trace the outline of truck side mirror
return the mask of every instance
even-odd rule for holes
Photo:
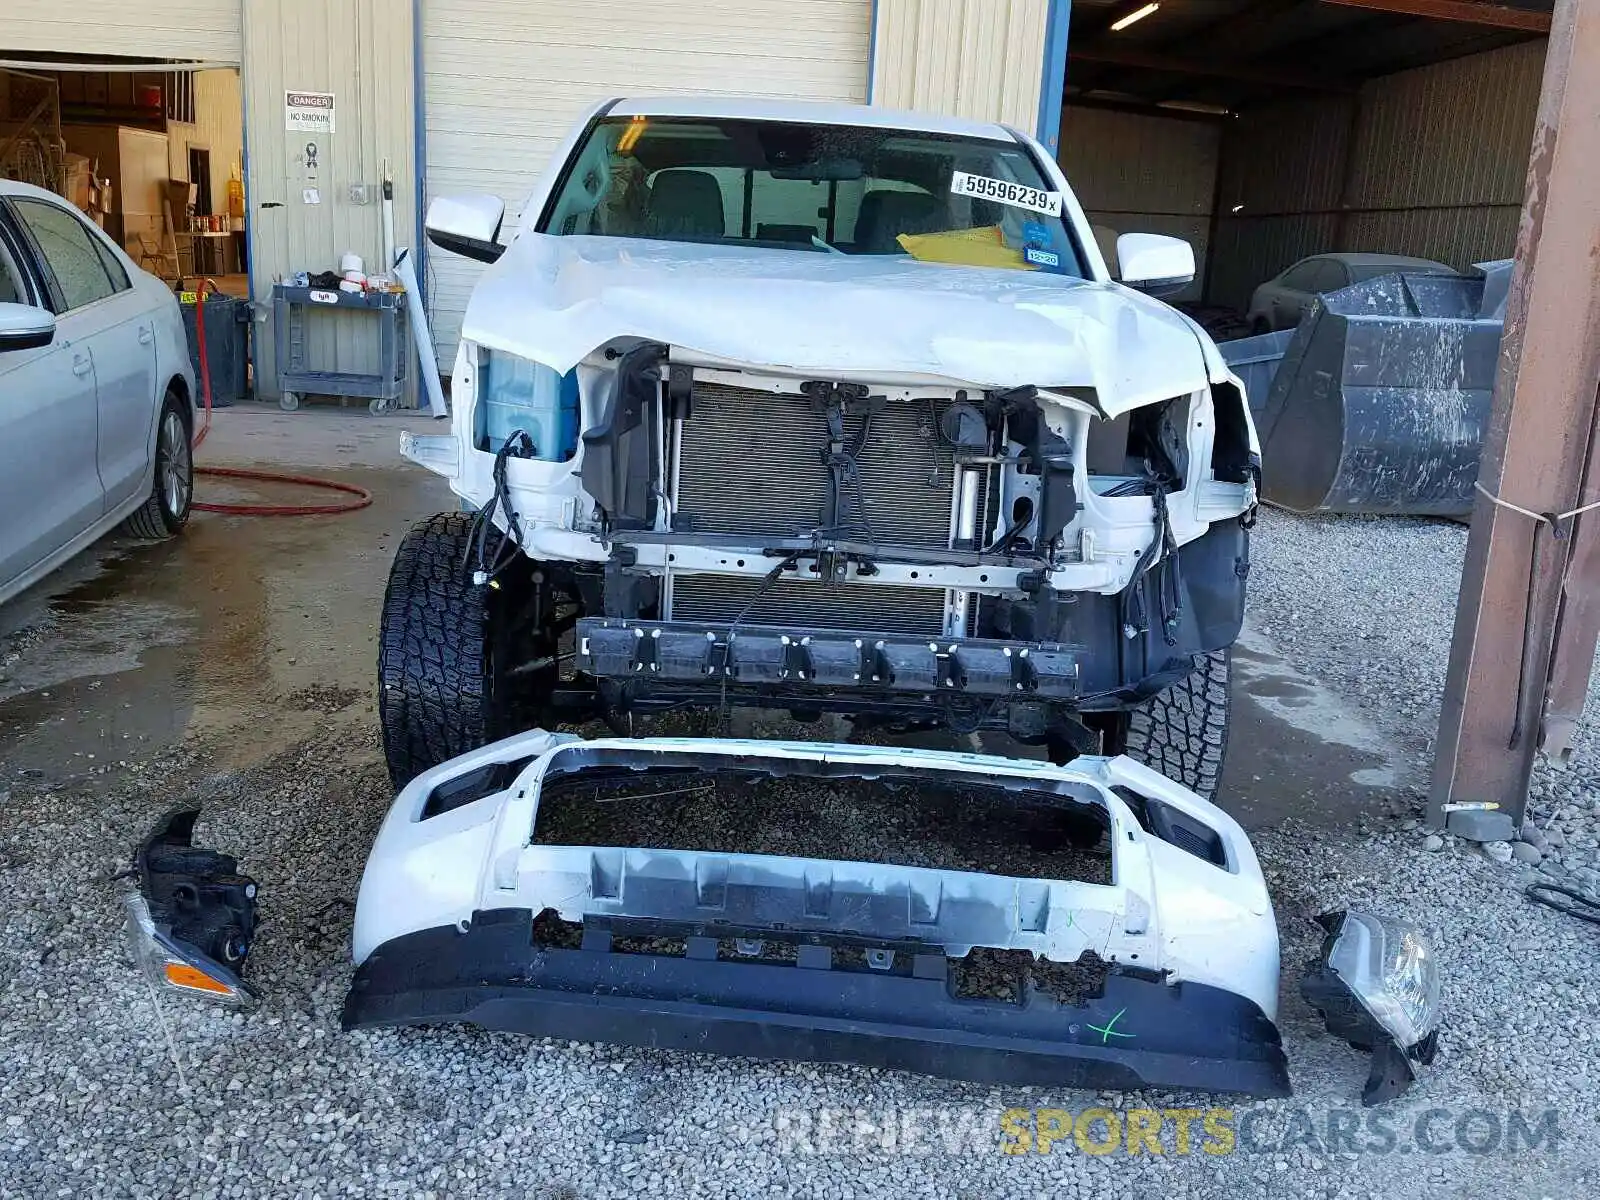
[[[1196,271],[1193,249],[1185,240],[1163,235],[1144,233],[1124,233],[1117,238],[1117,258],[1123,284],[1154,296],[1169,295],[1181,290],[1193,281]]]
[[[497,197],[489,195],[440,196],[430,203],[425,220],[425,228],[428,240],[438,247],[481,262],[492,263],[500,257],[506,248],[498,242],[504,215],[504,202]]]

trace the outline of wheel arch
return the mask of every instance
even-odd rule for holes
[[[146,455],[147,459],[146,482],[152,482],[156,465],[157,447],[162,414],[168,397],[175,394],[180,402],[179,407],[180,415],[192,440],[195,427],[195,421],[191,386],[182,373],[172,373],[156,394],[147,435]]]

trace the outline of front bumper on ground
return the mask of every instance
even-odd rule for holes
[[[1159,1085],[1273,1096],[1288,1094],[1287,1070],[1275,1027],[1279,942],[1264,882],[1244,832],[1218,808],[1129,759],[1084,758],[1066,767],[976,755],[864,746],[713,739],[583,739],[536,731],[477,750],[418,776],[398,797],[375,843],[361,886],[353,939],[358,968],[343,1016],[347,1027],[465,1021],[496,1029],[663,1048],[887,1066],[983,1082],[1115,1088]],[[644,771],[877,780],[972,789],[973,804],[1019,798],[1096,809],[1112,850],[1110,883],[723,852],[538,844],[532,837],[542,789],[556,778]],[[1110,966],[1101,993],[1067,1004],[1027,987],[1016,1001],[960,997],[951,984],[951,964],[979,947],[1022,952],[1055,963],[1077,963],[1089,954]],[[564,945],[535,935],[542,914],[582,926],[580,938]],[[763,939],[794,947],[786,961],[759,956]]]
[[[1077,1008],[1034,993],[1021,1004],[960,999],[951,994],[943,952],[915,954],[906,973],[835,969],[825,945],[793,965],[718,959],[716,938],[689,939],[683,958],[618,952],[607,931],[588,930],[579,949],[533,948],[533,914],[524,908],[476,913],[465,933],[453,925],[405,935],[380,946],[359,970],[344,1009],[345,1028],[465,1021],[492,1030],[683,1051],[872,1065],[984,1083],[1126,1090],[1150,1085],[1279,1097],[1290,1093],[1277,1029],[1255,1003],[1223,989],[1192,983],[1173,985],[1129,974],[1110,974],[1103,994]]]

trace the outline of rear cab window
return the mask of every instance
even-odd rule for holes
[[[1321,293],[1338,290],[1348,285],[1350,281],[1347,268],[1342,262],[1332,259],[1324,259],[1319,261],[1311,290]]]
[[[1063,211],[1063,198],[1023,145],[1008,141],[906,130],[747,119],[611,116],[596,121],[575,150],[537,226],[539,232],[746,246],[805,253],[899,256],[945,264],[1037,270],[1086,278],[1087,272]]]

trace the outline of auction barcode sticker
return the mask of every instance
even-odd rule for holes
[[[952,174],[951,189],[952,193],[978,197],[1059,217],[1062,207],[1062,193],[1048,191],[1008,181],[955,170]]]

